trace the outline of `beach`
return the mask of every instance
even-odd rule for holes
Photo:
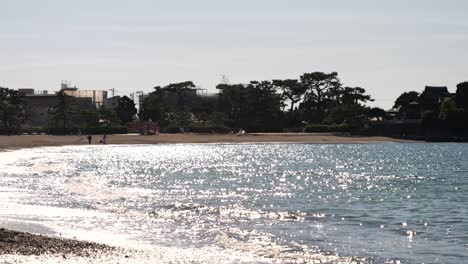
[[[398,139],[386,137],[374,136],[354,136],[342,134],[326,133],[257,133],[241,135],[231,134],[202,134],[186,133],[183,134],[135,135],[137,134],[120,135],[107,135],[107,144],[162,144],[185,143],[332,143],[360,143],[383,142],[415,142],[410,140]],[[59,136],[47,135],[16,135],[12,136],[0,136],[0,150],[49,146],[80,145],[84,145],[88,144],[87,135],[80,137],[76,135]],[[92,135],[92,144],[98,144],[103,135]]]

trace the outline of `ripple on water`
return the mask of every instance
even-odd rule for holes
[[[133,259],[115,255],[115,261],[123,263],[155,258],[164,263],[182,262],[275,263],[375,263],[408,263],[419,262],[462,263],[468,257],[466,239],[468,225],[462,220],[468,218],[466,195],[468,176],[459,172],[468,171],[468,144],[391,144],[324,145],[246,144],[238,145],[232,144],[132,146],[76,146],[56,148],[41,148],[0,153],[0,219],[42,226],[52,234],[123,246],[134,251]],[[51,262],[62,263],[60,257],[39,256]],[[105,263],[111,257],[103,255],[95,257]]]

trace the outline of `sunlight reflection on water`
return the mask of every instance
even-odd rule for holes
[[[222,144],[134,146],[78,146],[31,149],[0,153],[0,224],[13,221],[43,225],[49,234],[82,239],[126,247],[157,256],[161,252],[174,250],[175,255],[168,254],[160,260],[169,264],[176,255],[185,261],[246,262],[265,262],[300,263],[315,260],[334,263],[367,262],[439,262],[462,263],[468,255],[466,243],[468,227],[464,220],[468,218],[466,195],[468,176],[462,171],[468,171],[468,148],[466,144],[388,144],[333,145],[281,144]]]

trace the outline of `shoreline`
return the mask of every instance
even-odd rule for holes
[[[147,144],[151,144],[206,143],[235,143],[233,144],[246,143],[259,144],[264,143],[289,144],[287,143],[306,144],[358,144],[367,143],[390,142],[406,143],[425,142],[414,140],[398,139],[394,138],[377,136],[352,136],[340,134],[328,133],[259,133],[247,134],[240,136],[229,134],[202,134],[186,133],[184,134],[170,134],[148,135],[127,134],[107,135],[107,144],[117,145],[122,144],[130,145]],[[89,145],[84,134],[81,140],[78,135],[66,135],[62,136],[46,135],[14,135],[10,136],[2,135],[0,138],[0,150],[11,150],[25,148],[73,145]],[[93,135],[92,145],[98,145],[102,135]]]

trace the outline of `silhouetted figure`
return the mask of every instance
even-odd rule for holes
[[[106,134],[104,134],[102,139],[100,141],[101,144],[106,144],[106,140],[107,138]]]
[[[88,143],[91,144],[92,138],[91,134],[90,136],[89,134],[87,138],[88,139]]]

